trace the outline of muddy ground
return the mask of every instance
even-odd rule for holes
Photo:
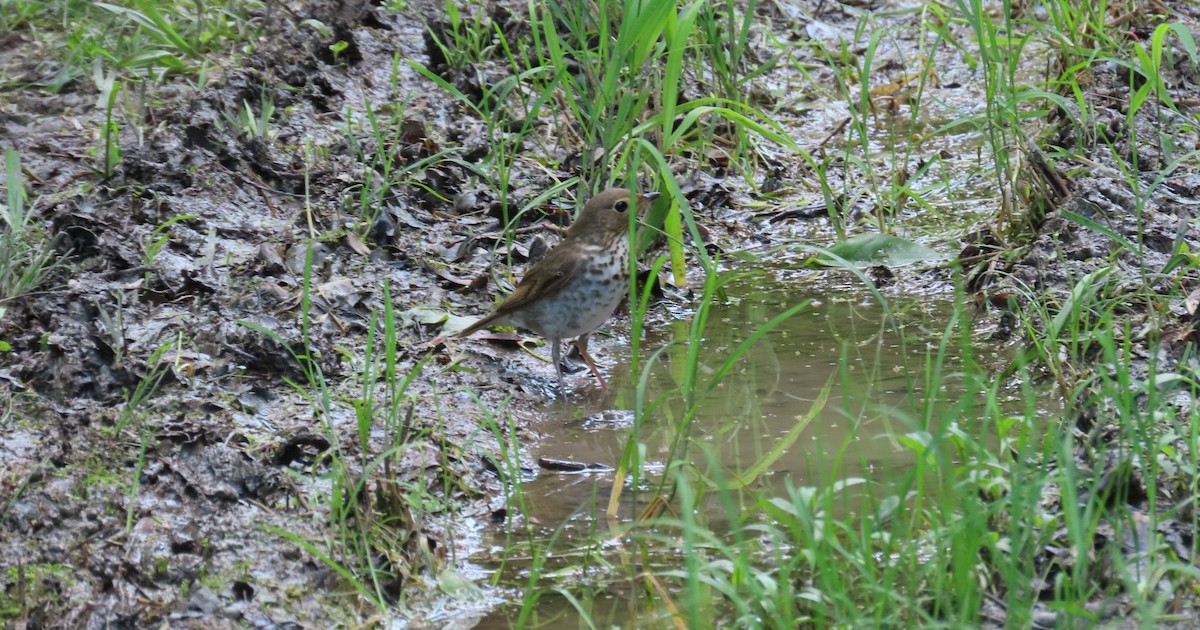
[[[333,538],[328,508],[330,448],[352,462],[359,461],[352,400],[361,396],[361,365],[372,315],[381,316],[386,282],[398,319],[400,374],[416,371],[439,327],[421,310],[481,315],[499,292],[488,269],[499,240],[499,197],[470,167],[487,153],[482,121],[403,62],[412,59],[438,70],[439,56],[426,34],[426,20],[444,20],[442,5],[418,1],[399,14],[370,3],[314,2],[264,9],[254,52],[216,65],[203,89],[180,77],[126,91],[120,110],[122,159],[111,178],[96,174],[100,117],[94,84],[80,76],[56,93],[20,84],[47,81],[56,69],[30,32],[0,33],[0,64],[9,83],[0,92],[0,145],[20,151],[36,213],[70,265],[51,287],[5,305],[0,337],[13,347],[0,358],[8,411],[0,422],[0,611],[12,627],[293,626],[358,625],[374,614],[329,566],[270,526],[311,542]],[[447,586],[475,534],[506,509],[492,434],[479,422],[488,408],[525,441],[541,438],[523,429],[553,390],[554,369],[508,346],[470,342],[436,350],[404,393],[401,431],[408,446],[386,475],[374,470],[361,497],[396,518],[385,597],[402,600],[401,618],[469,621],[495,601],[488,592]],[[1145,257],[1118,251],[1111,238],[1061,218],[1059,208],[1106,220],[1112,230],[1136,239],[1132,196],[1113,162],[1131,151],[1117,139],[1115,157],[1097,137],[1075,137],[1065,123],[1055,144],[1084,148],[1101,167],[1084,174],[1056,165],[1066,187],[1036,221],[1028,243],[1007,243],[988,230],[964,230],[960,242],[974,291],[1003,293],[1005,285],[1066,292],[1069,280],[1114,258],[1133,283],[1148,269],[1162,269],[1180,241],[1200,250],[1194,201],[1200,181],[1194,162],[1172,173],[1143,210]],[[761,212],[751,192],[712,164],[679,158],[682,167],[702,172],[687,189],[718,246],[732,250],[787,239],[786,223],[825,219]],[[368,105],[405,119],[390,151],[399,164],[412,164],[448,148],[461,160],[426,165],[380,196],[382,219],[366,228],[357,207],[360,191],[372,181],[360,156],[381,151],[361,124]],[[569,176],[582,148],[553,142],[554,156],[529,143],[529,162],[515,169],[507,198],[516,207]],[[301,306],[306,244],[315,233],[309,337],[314,361],[336,398],[328,414],[298,390],[317,395],[301,360],[305,348]],[[1158,130],[1187,123],[1158,108],[1138,138],[1141,176],[1150,180],[1164,165]],[[1127,79],[1115,71],[1097,76],[1088,97],[1120,127]],[[230,123],[244,103],[259,104],[267,89],[278,113],[267,137],[252,137]],[[763,8],[775,21],[815,19],[853,24],[852,15],[813,1],[798,9]],[[628,327],[620,315],[592,348],[598,359],[620,351]],[[603,409],[606,402],[583,372],[570,388],[581,409]],[[1200,276],[1186,267],[1154,280],[1156,290],[1200,286]],[[541,229],[526,233],[512,255],[517,265],[554,235]],[[464,90],[494,79],[502,66],[446,75]],[[527,222],[566,223],[576,205],[568,197]],[[1196,95],[1196,77],[1183,63],[1168,83],[1181,95]],[[770,176],[795,184],[810,176],[799,160],[777,166]],[[506,34],[521,32],[520,6],[492,12]],[[1187,355],[1190,331],[1160,350],[1168,362]],[[1187,305],[1171,303],[1168,325],[1192,327]],[[1181,135],[1180,153],[1197,148],[1194,130]],[[1147,304],[1130,304],[1129,317],[1144,322]],[[907,282],[945,283],[944,270]],[[369,439],[373,456],[385,448],[378,430]],[[329,35],[303,24],[310,17],[330,27]],[[418,487],[429,501],[406,503]],[[557,121],[546,119],[541,133],[549,138]],[[329,46],[339,40],[349,45],[335,57]],[[687,293],[670,294],[686,310]]]

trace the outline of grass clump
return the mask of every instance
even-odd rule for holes
[[[746,17],[738,18],[731,6],[715,13],[703,3],[678,4],[668,0],[641,2],[608,0],[594,4],[539,2],[529,3],[529,26],[511,42],[498,34],[488,49],[506,65],[509,75],[484,85],[467,87],[450,68],[417,68],[446,91],[463,100],[485,124],[491,150],[482,168],[500,197],[505,227],[510,230],[522,212],[510,211],[506,198],[516,158],[531,141],[551,155],[565,156],[555,166],[567,175],[558,186],[586,188],[580,199],[615,183],[631,185],[639,175],[647,175],[673,202],[653,208],[646,223],[666,232],[676,284],[686,284],[682,245],[688,237],[700,241],[700,234],[673,173],[680,161],[698,163],[713,149],[727,155],[748,174],[755,142],[767,141],[796,148],[787,134],[764,113],[749,106],[737,88],[749,73],[735,47],[717,41],[731,27],[744,44]],[[470,23],[451,13],[460,31]],[[486,32],[485,25],[471,31]],[[540,119],[550,125],[534,125]]]
[[[24,187],[19,154],[11,149],[5,151],[6,197],[7,203],[0,206],[0,220],[4,221],[0,235],[0,303],[21,297],[44,287],[52,281],[59,268],[61,260],[55,249],[53,240],[47,237],[31,217],[33,206],[27,207],[27,197]]]
[[[272,525],[262,528],[298,546],[341,578],[349,600],[357,599],[388,615],[404,605],[404,598],[415,582],[429,575],[444,579],[445,560],[435,553],[435,542],[424,532],[424,523],[431,515],[449,511],[448,496],[453,485],[452,472],[431,481],[421,474],[410,478],[407,458],[423,447],[426,430],[413,426],[414,403],[408,389],[424,368],[423,360],[403,370],[396,320],[389,289],[385,285],[382,320],[372,313],[361,375],[361,391],[356,398],[336,395],[310,337],[312,250],[307,252],[299,314],[302,340],[293,345],[277,333],[255,322],[239,322],[286,347],[305,375],[304,382],[289,382],[309,403],[322,428],[323,440],[310,445],[320,451],[308,464],[312,476],[322,479],[327,491],[318,511],[323,522],[320,535],[302,534]],[[336,418],[351,414],[355,431],[350,441],[338,431]],[[442,452],[443,464],[456,455]],[[382,443],[371,438],[376,432],[384,435]],[[376,331],[382,327],[382,343],[376,339]],[[382,344],[382,359],[374,353]]]
[[[264,6],[257,2],[209,2],[135,0],[121,3],[89,2],[33,2],[26,0],[6,2],[5,12],[8,29],[27,28],[46,38],[51,47],[62,52],[63,63],[57,73],[42,86],[56,92],[73,80],[95,73],[95,66],[102,66],[127,77],[159,80],[169,75],[205,75],[206,56],[237,44],[249,42],[261,29],[253,15]]]

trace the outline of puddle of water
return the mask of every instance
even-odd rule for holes
[[[887,323],[884,309],[864,292],[829,295],[760,291],[747,282],[728,289],[740,299],[714,309],[700,369],[702,384],[708,380],[736,345],[762,323],[793,304],[812,298],[814,303],[760,341],[702,404],[693,428],[692,437],[715,448],[721,462],[732,470],[743,470],[758,460],[808,412],[830,379],[836,380],[827,402],[790,451],[774,465],[775,478],[790,475],[797,484],[808,485],[829,479],[834,458],[857,462],[881,476],[910,464],[913,458],[888,437],[922,428],[902,416],[904,409],[913,410],[928,353],[954,309],[948,301],[915,300],[906,304],[893,303],[898,327]],[[538,446],[537,456],[615,466],[626,439],[625,426],[608,427],[593,417],[581,418],[577,403],[570,401],[554,404],[540,430],[555,437]],[[679,321],[646,342],[650,351],[673,340],[677,342],[664,353],[662,363],[655,365],[649,382],[650,397],[674,389],[688,349],[686,341],[689,322]],[[674,432],[670,426],[685,411],[678,399],[667,402],[642,428],[651,467],[664,464]],[[566,487],[591,485],[553,474],[538,479],[549,485]],[[614,409],[632,408],[633,391],[620,391],[611,405]],[[628,365],[615,372],[613,382],[629,383]],[[844,442],[850,445],[846,452],[837,452]]]
[[[936,392],[922,392],[927,363],[934,354],[955,309],[948,296],[891,300],[892,317],[864,290],[812,293],[782,286],[765,274],[743,279],[728,286],[729,302],[713,308],[703,346],[700,382],[704,385],[734,348],[760,325],[795,304],[811,298],[813,304],[761,339],[701,404],[690,434],[702,446],[688,449],[690,459],[702,473],[711,469],[702,448],[710,448],[725,471],[747,471],[811,411],[823,388],[833,379],[828,399],[797,440],[753,486],[781,496],[786,479],[797,486],[822,486],[847,477],[863,477],[879,485],[902,479],[916,457],[895,439],[917,430],[937,431],[937,426],[920,426],[921,410],[930,394],[951,405],[961,402],[962,390],[955,391],[955,379],[943,377]],[[610,383],[621,387],[597,415],[575,398],[550,404],[544,423],[536,428],[550,437],[537,446],[534,456],[616,467],[624,448],[633,414],[614,411],[634,407],[628,364],[612,369]],[[613,483],[613,472],[570,474],[542,471],[536,480],[524,484],[526,516],[558,540],[556,547],[606,528],[603,514]],[[686,357],[689,321],[680,320],[648,335],[642,351],[647,357],[669,343],[649,375],[647,401],[664,392],[675,392]],[[679,396],[672,396],[644,422],[640,439],[646,449],[646,476],[658,475],[670,458],[674,429],[684,412]],[[629,619],[630,596],[618,585],[595,585],[589,608],[594,619]],[[578,616],[565,598],[557,595],[537,604],[541,620],[563,618],[563,623],[578,628]],[[478,627],[508,627],[520,604],[499,609]],[[706,526],[720,532],[725,515],[715,503],[707,514]],[[958,373],[958,357],[949,356],[941,374]],[[977,434],[968,413],[956,419],[968,434]],[[634,517],[634,507],[624,498],[620,518],[625,522]],[[499,532],[495,550],[503,547],[503,534]],[[644,492],[636,509],[643,508],[648,497]]]

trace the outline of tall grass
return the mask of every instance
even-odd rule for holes
[[[1181,620],[1196,603],[1195,541],[1171,532],[1195,530],[1198,447],[1194,400],[1200,388],[1195,366],[1184,360],[1167,372],[1154,356],[1143,363],[1138,354],[1155,352],[1165,313],[1182,295],[1159,295],[1148,288],[1152,276],[1190,267],[1186,244],[1177,242],[1167,268],[1139,270],[1148,283],[1132,290],[1116,267],[1102,262],[1074,274],[1064,294],[1034,286],[1021,289],[1020,348],[1005,359],[978,357],[969,296],[959,285],[943,332],[914,371],[909,410],[890,410],[894,442],[913,454],[913,467],[885,479],[844,456],[853,440],[824,446],[837,455],[834,468],[806,487],[787,479],[781,489],[747,484],[768,468],[777,451],[764,446],[760,460],[733,471],[691,433],[694,410],[740,356],[710,372],[700,368],[713,351],[703,345],[709,311],[725,280],[709,265],[685,344],[641,353],[646,293],[633,292],[634,425],[628,430],[611,497],[597,497],[593,512],[606,508],[610,530],[597,536],[624,541],[614,556],[614,582],[631,582],[630,627],[956,627],[1102,624],[1118,605],[1146,626]],[[979,112],[933,131],[973,126],[986,146],[1000,223],[1013,240],[1030,235],[1053,205],[1030,207],[1025,163],[1040,160],[1036,121],[1054,110],[1079,112],[1078,131],[1091,126],[1091,112],[1077,76],[1102,59],[1128,69],[1134,79],[1125,127],[1133,147],[1139,107],[1172,106],[1170,92],[1159,78],[1169,36],[1179,42],[1180,60],[1195,60],[1190,38],[1171,25],[1158,26],[1147,44],[1128,47],[1110,33],[1101,11],[1046,2],[1050,26],[1034,23],[1007,2],[999,8],[966,0],[939,9],[937,38],[955,44],[977,70],[986,92]],[[852,104],[862,162],[849,161],[869,178],[872,54],[886,33],[874,33],[861,57],[826,55],[831,65],[844,63],[843,89]],[[1137,234],[1131,237],[1109,223],[1066,210],[1060,215],[1111,240],[1115,257],[1122,251],[1144,256],[1142,213],[1164,176],[1141,177],[1135,156],[1124,176],[1136,198]],[[1046,86],[1029,84],[1018,65],[1030,50],[1044,50],[1049,32],[1052,70]],[[671,432],[670,448],[655,453],[666,468],[646,470],[649,419]],[[641,154],[654,168],[668,160],[676,125],[655,128],[664,140]],[[652,394],[648,374],[670,356],[675,388]],[[572,601],[588,626],[609,618],[578,592]],[[1140,330],[1123,315],[1132,302],[1150,314]],[[1170,173],[1194,162],[1194,154],[1178,150],[1165,166]],[[573,85],[604,84],[604,74],[585,70]],[[666,499],[667,510],[629,518],[658,498]],[[621,99],[592,99],[584,105],[605,104],[619,121]],[[600,125],[582,132],[602,146],[610,131]],[[544,593],[563,588],[547,575],[538,585]],[[964,42],[949,24],[968,27],[972,41]],[[895,200],[911,194],[903,185],[891,191]],[[554,37],[570,38],[542,30],[551,51]],[[563,12],[560,23],[584,18]],[[706,29],[717,24],[705,8]]]
[[[895,440],[914,455],[912,469],[883,479],[845,458],[812,486],[745,484],[753,476],[732,471],[704,444],[688,437],[686,418],[672,426],[688,444],[685,456],[673,451],[662,471],[641,470],[646,444],[641,417],[629,433],[616,486],[651,488],[668,498],[668,513],[630,520],[609,512],[611,530],[596,536],[624,540],[631,562],[609,565],[608,572],[642,586],[625,595],[635,600],[636,627],[715,627],[874,626],[969,627],[999,622],[1022,627],[1036,623],[1095,624],[1103,613],[1097,602],[1126,595],[1142,620],[1171,620],[1170,607],[1200,572],[1166,552],[1154,531],[1175,517],[1154,504],[1169,462],[1171,491],[1194,497],[1196,481],[1182,470],[1194,471],[1196,436],[1192,415],[1176,416],[1154,386],[1166,380],[1193,394],[1198,390],[1194,374],[1133,374],[1131,331],[1113,324],[1119,301],[1099,291],[1079,294],[1077,302],[1046,307],[1035,319],[1059,322],[1052,343],[1014,359],[1015,381],[994,378],[984,362],[975,359],[970,310],[960,298],[937,343],[926,353],[913,416],[894,411]],[[1049,422],[1045,388],[1032,386],[1033,377],[1061,347],[1084,354],[1096,351],[1109,371],[1073,384],[1065,397],[1064,424]],[[1091,451],[1078,452],[1078,417],[1097,404],[1116,414]],[[675,398],[688,399],[682,387],[646,403],[659,417]],[[548,574],[537,581],[541,593],[561,589]],[[568,557],[592,543],[577,541],[554,554]],[[580,614],[609,614],[579,603]],[[941,395],[949,382],[958,390],[953,398]],[[1134,538],[1142,552],[1131,555],[1126,547]],[[844,451],[850,443],[834,444],[825,450]],[[1186,508],[1177,514],[1194,521],[1194,513]],[[603,497],[596,497],[596,512],[604,508]]]
[[[666,230],[676,284],[687,284],[682,246],[685,232],[698,243],[701,239],[671,168],[675,160],[684,155],[703,155],[717,128],[727,129],[744,148],[750,135],[794,148],[786,134],[765,115],[742,102],[719,95],[696,94],[680,99],[694,78],[708,76],[709,64],[687,53],[704,37],[696,25],[705,3],[680,5],[668,0],[643,2],[607,0],[596,4],[529,2],[527,11],[531,22],[530,39],[517,55],[506,41],[502,47],[513,74],[484,91],[482,98],[474,99],[431,71],[417,66],[431,80],[466,103],[486,122],[492,152],[485,162],[502,202],[506,227],[512,227],[519,213],[509,210],[506,201],[511,161],[533,130],[532,122],[540,118],[550,120],[554,136],[535,140],[552,152],[570,151],[573,165],[587,193],[594,193],[619,181],[629,185],[642,173],[651,176],[651,186],[672,194],[646,218],[652,228]],[[734,88],[744,73],[737,53],[717,45],[714,16],[706,14],[709,56],[720,59],[719,73],[727,90]],[[516,133],[499,133],[510,111],[497,103],[515,101],[524,122]]]

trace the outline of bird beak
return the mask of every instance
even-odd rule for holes
[[[638,195],[637,204],[639,213],[645,212],[651,205],[653,201],[660,196],[660,192],[647,192]]]

